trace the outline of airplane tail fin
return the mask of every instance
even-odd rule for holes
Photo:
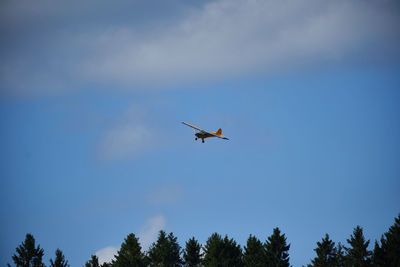
[[[216,132],[217,135],[221,135],[222,133],[222,129],[221,128],[217,130],[219,131]]]

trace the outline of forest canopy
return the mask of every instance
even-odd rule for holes
[[[113,260],[100,264],[97,255],[91,255],[83,267],[109,267],[154,266],[176,267],[180,266],[197,267],[203,266],[224,267],[232,266],[243,267],[270,267],[274,266],[285,267],[290,267],[290,246],[284,233],[278,227],[273,229],[273,233],[264,242],[251,234],[243,248],[232,238],[215,233],[210,236],[204,245],[200,244],[195,237],[190,238],[182,248],[173,233],[167,233],[161,229],[156,240],[147,251],[143,251],[138,238],[132,233],[125,238]],[[321,240],[316,242],[315,256],[306,267],[320,267],[324,266],[339,267],[391,266],[396,267],[400,266],[400,213],[394,223],[382,236],[380,241],[375,240],[372,250],[369,250],[370,240],[366,240],[362,226],[356,226],[348,239],[346,239],[347,244],[336,243],[326,234]],[[44,249],[37,245],[34,236],[28,233],[25,239],[17,248],[12,260],[16,267],[46,267],[43,261]],[[55,258],[50,259],[49,267],[70,267],[62,251],[58,247],[55,251]]]

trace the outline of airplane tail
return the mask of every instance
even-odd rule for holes
[[[222,129],[221,128],[217,130],[219,131],[216,132],[217,135],[221,135],[222,133]]]

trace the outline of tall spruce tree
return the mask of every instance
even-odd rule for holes
[[[366,241],[363,234],[363,230],[361,226],[357,226],[354,230],[349,240],[348,238],[347,241],[351,247],[349,248],[345,248],[347,252],[346,260],[348,264],[354,267],[362,267],[369,266],[371,261],[370,260],[371,252],[368,250],[369,240]]]
[[[12,258],[17,267],[43,267],[45,266],[43,262],[42,263],[42,258],[44,254],[44,250],[40,248],[40,246],[35,247],[35,240],[32,234],[27,234],[24,242],[16,248],[16,252],[18,253],[13,255]],[[8,266],[12,266],[9,263]]]
[[[98,262],[98,257],[96,255],[92,255],[90,260],[85,263],[85,267],[100,267],[99,260]]]
[[[229,239],[226,235],[223,239],[220,235],[214,232],[208,239],[205,246],[205,255],[203,263],[206,267],[211,266],[209,267],[214,267],[243,266],[242,257],[242,252],[240,246],[233,239]]]
[[[148,254],[150,261],[150,266],[157,266],[170,267],[181,266],[183,262],[180,257],[181,249],[177,242],[177,238],[175,237],[172,232],[167,236],[165,232],[161,230],[159,233],[159,236],[157,242],[152,244]]]
[[[375,241],[374,249],[372,254],[371,263],[372,261],[372,266],[377,267],[383,267],[388,266],[388,265],[385,258],[386,254],[386,252],[382,245],[381,247],[377,241]],[[381,244],[384,245],[385,241],[383,235],[381,239]]]
[[[221,237],[218,233],[214,233],[207,239],[205,247],[205,254],[203,262],[204,266],[221,266],[220,263],[222,260],[223,241]]]
[[[124,241],[121,245],[121,249],[117,253],[115,256],[115,260],[113,260],[112,265],[115,267],[122,267],[133,266],[142,267],[147,266],[147,261],[145,255],[141,251],[141,247],[135,235],[132,233],[126,237]]]
[[[342,244],[339,241],[337,248],[336,265],[338,267],[346,267],[346,256],[344,252],[344,248]]]
[[[384,251],[385,255],[385,261],[387,262],[388,266],[392,266],[399,267],[400,265],[400,213],[396,219],[395,217],[395,222],[384,235],[385,235],[385,242],[382,243],[382,247]]]
[[[324,238],[323,237],[322,242],[317,242],[317,248],[314,249],[317,255],[312,261],[312,264],[307,266],[312,267],[332,267],[336,266],[337,260],[337,253],[336,249],[335,244],[332,240],[329,239],[329,235],[327,233]]]
[[[250,235],[244,248],[243,259],[243,263],[245,267],[267,267],[266,253],[265,250],[264,246],[260,240],[254,236]]]
[[[59,249],[57,249],[55,253],[56,255],[56,257],[54,261],[51,259],[50,260],[50,267],[69,267],[68,261],[66,261],[64,256],[61,250]]]
[[[224,259],[223,264],[223,266],[233,266],[238,267],[243,266],[243,261],[242,257],[243,257],[242,251],[240,245],[236,243],[236,242],[233,238],[229,239],[227,235],[226,235],[223,240],[223,252],[222,254]]]
[[[200,266],[201,262],[201,246],[198,242],[193,236],[192,238],[187,241],[183,255],[184,262],[185,266],[191,267],[195,267]]]
[[[289,267],[289,256],[288,252],[290,248],[290,243],[288,246],[286,243],[286,238],[284,234],[281,235],[280,232],[279,228],[274,228],[273,230],[273,234],[267,239],[265,244],[267,260],[268,262],[268,266],[279,267]]]

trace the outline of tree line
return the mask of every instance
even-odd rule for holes
[[[144,267],[176,267],[180,266],[197,267],[234,267],[289,267],[289,251],[290,247],[285,236],[278,228],[274,228],[272,234],[265,242],[261,242],[257,237],[250,235],[243,249],[234,239],[214,233],[208,238],[204,247],[193,237],[186,242],[185,248],[181,248],[172,232],[168,234],[164,231],[160,231],[156,242],[152,244],[147,252],[143,252],[138,238],[132,233],[126,237],[112,262],[100,264],[96,255],[92,255],[90,259],[85,263],[83,267],[129,267],[133,266]],[[394,223],[382,236],[379,242],[375,241],[373,251],[368,249],[370,241],[365,239],[363,232],[363,228],[359,226],[355,227],[349,239],[345,239],[349,245],[343,245],[339,242],[336,246],[327,233],[318,243],[314,250],[316,255],[306,267],[368,267],[372,266],[383,267],[400,267],[400,213]],[[31,234],[27,234],[24,242],[16,248],[16,253],[11,257],[16,267],[45,267],[43,260],[44,250],[35,244],[35,239]],[[68,262],[60,249],[56,249],[54,260],[50,259],[50,267],[69,267]]]

